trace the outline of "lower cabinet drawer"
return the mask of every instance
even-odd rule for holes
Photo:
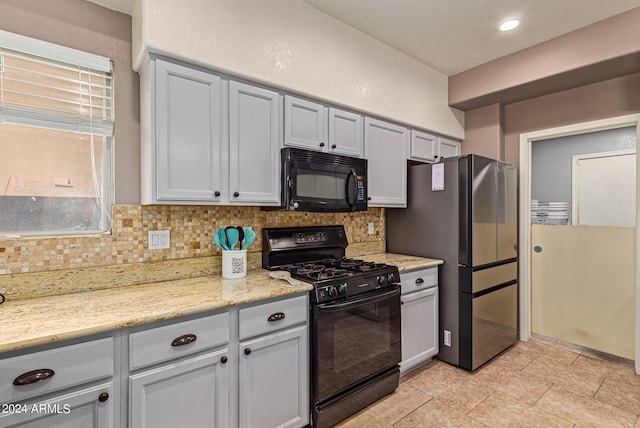
[[[167,325],[129,334],[129,370],[134,370],[157,363],[183,357],[197,352],[227,344],[229,340],[229,313],[225,312],[219,314]]]
[[[0,403],[15,402],[31,397],[47,393],[99,379],[114,376],[114,339],[110,337],[101,339],[18,356],[0,360]]]
[[[419,291],[433,287],[438,285],[438,270],[437,266],[432,268],[423,269],[407,272],[400,273],[401,285],[401,293],[404,295],[415,291]]]
[[[308,311],[308,295],[300,296],[258,305],[253,307],[243,308],[239,309],[239,339],[242,340],[246,338],[278,330],[306,322]]]

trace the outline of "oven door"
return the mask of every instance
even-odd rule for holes
[[[401,337],[400,292],[399,286],[354,297],[346,301],[316,305],[313,309],[314,328],[313,333],[313,401],[318,404],[399,363],[401,359]]]

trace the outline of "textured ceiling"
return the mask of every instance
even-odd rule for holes
[[[476,66],[545,41],[612,16],[640,6],[640,0],[289,0],[302,1],[437,70],[447,75],[452,75]],[[88,0],[125,13],[131,14],[135,0]],[[501,33],[496,29],[499,23],[509,17],[519,17],[523,23],[517,29],[507,33]]]

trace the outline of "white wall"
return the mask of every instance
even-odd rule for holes
[[[138,0],[133,15],[133,67],[138,71],[146,52],[155,52],[213,69],[382,117],[458,138],[464,139],[464,113],[448,107],[448,84],[446,76],[383,44],[298,0],[190,0],[186,2],[171,0]]]

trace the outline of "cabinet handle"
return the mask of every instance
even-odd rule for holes
[[[223,356],[220,361],[221,361],[222,364],[226,364],[228,360],[229,359],[225,356]]]
[[[215,191],[214,193],[215,197],[219,197],[221,194],[221,192],[219,191]]]
[[[251,350],[250,348],[245,348],[244,350],[244,354],[246,355],[250,355],[252,351]]]
[[[109,394],[105,392],[104,392],[99,395],[98,400],[100,402],[104,402],[108,400],[109,398]]]
[[[19,386],[32,384],[38,382],[43,381],[52,377],[56,374],[52,369],[37,369],[23,374],[15,378],[13,385]]]
[[[373,198],[369,196],[368,195],[367,200],[371,200]]]
[[[273,322],[285,319],[285,314],[282,312],[278,312],[269,316],[267,320],[269,322]]]
[[[325,143],[324,142],[320,142],[319,146],[322,147],[326,146],[325,145]]]
[[[337,147],[337,145],[336,144],[332,144],[331,147],[332,149],[336,149]]]
[[[239,192],[234,192],[233,196],[235,197],[239,197],[240,193],[239,195]]]
[[[197,340],[197,336],[193,334],[187,334],[177,338],[172,341],[171,346],[177,347],[178,346],[182,346],[191,343],[195,342]]]
[[[424,282],[423,278],[417,278],[415,281],[416,284],[420,285],[424,283]]]

